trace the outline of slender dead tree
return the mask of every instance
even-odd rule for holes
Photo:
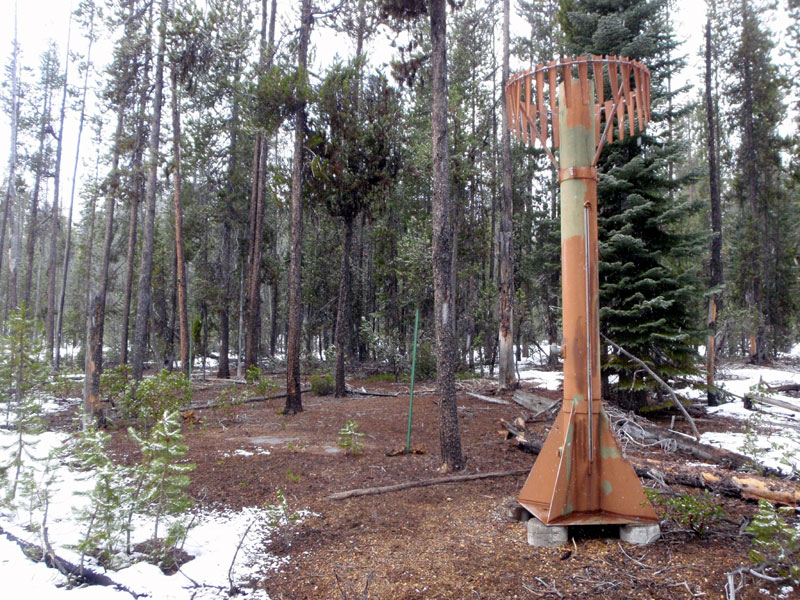
[[[6,250],[5,246],[6,230],[10,214],[16,202],[16,175],[19,108],[18,64],[19,58],[19,51],[17,27],[17,5],[15,1],[14,30],[14,36],[12,56],[11,79],[10,118],[11,124],[10,147],[8,166],[8,182],[5,197],[2,224],[0,231],[0,275],[2,272],[2,261]],[[10,301],[6,306],[6,310],[9,310]],[[9,295],[12,287],[9,281]]]
[[[283,414],[293,414],[303,411],[300,381],[300,353],[302,329],[302,318],[301,301],[302,291],[301,270],[302,248],[302,231],[303,227],[302,212],[304,149],[303,144],[306,126],[306,109],[305,102],[299,102],[295,112],[295,137],[290,202],[290,259],[288,289],[287,384],[287,397]],[[303,87],[307,81],[307,56],[312,19],[311,8],[311,0],[302,0],[301,9],[301,21],[298,45],[298,71],[301,82],[298,87]]]
[[[253,177],[250,206],[250,224],[247,269],[248,267],[246,309],[245,367],[255,366],[258,362],[260,331],[260,306],[261,264],[265,201],[264,197],[265,187],[265,175],[268,153],[268,131],[260,131],[257,136],[253,162]],[[272,66],[277,4],[276,0],[272,0],[269,22],[269,39],[267,43],[267,1],[262,0],[262,13],[259,68],[262,73]]]
[[[68,84],[70,43],[71,35],[72,14],[70,13],[63,80],[63,89],[56,149],[56,155],[54,171],[54,194],[51,213],[50,245],[48,259],[48,267],[47,310],[45,326],[46,338],[46,354],[50,362],[55,366],[56,362],[55,355],[60,352],[60,348],[55,348],[55,306],[56,284],[56,270],[60,213],[59,199],[61,179],[61,162],[63,146],[63,134],[65,118]]]
[[[27,306],[30,306],[30,297],[32,285],[36,239],[38,229],[37,225],[40,193],[42,181],[49,162],[49,146],[45,142],[50,127],[53,79],[52,75],[53,71],[54,55],[50,50],[45,55],[43,90],[43,97],[38,142],[39,144],[35,162],[35,173],[29,226],[26,244],[27,264],[24,288],[23,299]]]
[[[80,112],[78,131],[75,154],[70,199],[66,231],[66,240],[62,271],[62,276],[57,323],[56,338],[55,370],[60,369],[60,352],[62,337],[63,317],[71,250],[71,236],[74,201],[83,129],[84,129],[89,74],[91,69],[91,53],[94,40],[94,3],[89,3],[90,9],[89,21],[88,43]]]
[[[498,344],[499,348],[498,367],[498,389],[503,390],[515,388],[516,382],[513,348],[513,302],[514,298],[513,259],[513,198],[510,132],[508,125],[508,110],[505,98],[505,87],[501,85],[502,133],[502,188],[500,218],[497,236],[498,270],[498,309],[499,323]],[[509,0],[503,0],[504,23],[503,28],[503,48],[502,81],[507,81],[509,77]]]

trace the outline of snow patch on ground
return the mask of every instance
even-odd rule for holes
[[[744,408],[741,397],[757,388],[761,383],[772,387],[789,383],[800,383],[800,373],[794,371],[772,367],[747,366],[728,366],[720,370],[717,385],[736,396],[734,400],[717,407],[708,407],[708,414],[728,417],[742,421],[743,432],[707,432],[702,435],[701,441],[729,450],[748,455],[763,466],[778,469],[785,473],[800,471],[800,437],[797,432],[800,425],[800,399],[781,398],[797,405],[797,411],[763,404],[759,404],[757,412]],[[685,388],[675,392],[687,397],[700,400],[705,398],[705,391]]]
[[[228,572],[236,554],[231,577],[236,586],[263,579],[287,563],[290,557],[276,557],[264,552],[264,541],[276,535],[285,535],[289,524],[289,514],[269,507],[246,507],[239,511],[202,510],[193,513],[194,525],[189,532],[183,549],[195,558],[182,566],[181,571],[171,576],[164,575],[158,567],[139,561],[117,571],[106,570],[89,557],[86,563],[93,571],[103,572],[113,580],[134,592],[157,600],[178,600],[226,598],[230,586]],[[39,435],[26,435],[25,467],[31,469],[37,482],[47,487],[50,495],[47,520],[48,536],[56,554],[75,564],[80,564],[80,555],[70,547],[82,538],[84,527],[75,517],[88,500],[75,492],[88,491],[94,487],[93,473],[80,473],[70,469],[69,456],[61,451],[70,444],[70,435],[45,431]],[[32,597],[46,599],[54,598],[95,599],[131,598],[128,593],[107,587],[94,586],[67,590],[67,579],[55,570],[28,560],[16,544],[0,535],[0,575],[4,588],[4,597],[15,598]],[[21,500],[19,490],[17,508],[0,508],[0,528],[30,543],[41,546],[42,540],[37,528],[42,525],[43,510]],[[132,544],[148,540],[152,535],[152,520],[143,517],[133,520]],[[8,464],[17,436],[13,431],[0,431],[0,464]],[[267,600],[266,591],[243,588],[241,598]],[[237,449],[233,454],[249,456],[255,452]],[[257,453],[269,453],[261,448],[256,448]],[[297,513],[300,519],[309,513]]]
[[[563,372],[560,370],[557,371],[545,370],[533,363],[523,363],[518,366],[519,377],[521,381],[529,381],[540,387],[550,390],[558,390],[563,384]]]

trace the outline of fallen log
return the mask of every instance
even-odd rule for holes
[[[525,408],[533,413],[540,414],[553,405],[553,399],[520,390],[516,390],[514,393],[512,398],[514,402]],[[560,402],[559,399],[556,403]]]
[[[0,535],[4,535],[8,540],[17,544],[26,556],[35,562],[43,562],[47,567],[55,569],[72,579],[76,584],[96,585],[112,587],[125,592],[136,598],[140,596],[121,584],[114,581],[106,575],[72,563],[56,555],[51,549],[45,550],[40,546],[24,540],[0,527]]]
[[[800,502],[800,491],[797,487],[796,483],[723,469],[713,469],[706,467],[691,467],[684,464],[671,464],[660,460],[628,456],[627,460],[633,467],[637,475],[674,485],[681,485],[706,489],[728,496],[751,500],[766,499],[776,503],[797,506]],[[533,454],[539,454],[545,437],[501,421],[520,449]]]
[[[755,393],[747,393],[744,397],[744,402],[745,408],[751,408],[755,402],[783,408],[795,412],[800,412],[800,404],[785,399],[762,395]]]
[[[400,393],[388,393],[373,391],[369,391],[363,388],[360,391],[350,387],[346,387],[346,394],[353,394],[365,396],[386,397],[398,397]]]
[[[493,398],[483,395],[472,392],[466,392],[467,395],[489,403],[495,404],[506,405],[511,405],[508,401],[500,399]]]
[[[770,391],[784,392],[789,391],[800,391],[800,383],[791,383],[775,386],[771,386],[767,385],[767,389]]]
[[[528,473],[530,469],[516,469],[518,470],[480,473],[443,477],[432,479],[390,485],[386,486],[354,489],[332,494],[326,497],[327,500],[339,500],[357,496],[374,495],[414,488],[425,487],[442,484],[463,482],[489,478],[494,478],[518,475],[524,475]]]
[[[287,393],[277,394],[277,395],[253,397],[240,400],[229,401],[197,405],[191,405],[181,408],[181,412],[192,410],[212,409],[230,405],[235,405],[255,403],[276,399],[286,398]],[[311,387],[307,389],[301,389],[299,393],[303,394],[311,391]]]

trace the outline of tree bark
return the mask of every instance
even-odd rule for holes
[[[336,344],[335,397],[340,398],[346,396],[345,379],[345,365],[348,352],[348,329],[350,325],[349,313],[350,305],[350,296],[351,276],[350,255],[352,246],[353,230],[353,217],[348,215],[343,218],[343,237],[341,267],[341,275],[338,298],[336,329]]]
[[[516,381],[513,350],[513,310],[514,290],[513,267],[513,229],[512,220],[513,214],[511,148],[508,110],[505,95],[505,87],[501,85],[502,133],[502,204],[497,238],[499,265],[498,272],[498,307],[499,327],[498,388],[502,390],[513,389],[516,385]],[[509,0],[503,0],[504,17],[502,81],[507,81],[509,77]]]
[[[71,243],[72,221],[77,174],[83,128],[85,123],[86,99],[88,88],[88,78],[91,67],[91,53],[94,39],[94,4],[90,8],[90,27],[88,35],[88,45],[83,88],[74,163],[70,199],[67,223],[67,234],[63,261],[61,290],[60,291],[56,338],[57,351],[55,357],[55,369],[60,370],[60,350],[62,337],[64,309],[71,250]]]
[[[174,215],[175,221],[174,225],[176,264],[178,314],[180,338],[181,369],[186,376],[190,375],[189,352],[190,334],[188,320],[186,270],[183,237],[183,223],[181,165],[181,155],[180,151],[181,131],[179,99],[178,95],[177,72],[173,66],[171,73],[173,146],[173,155]]]
[[[82,418],[82,425],[85,430],[90,424],[89,398],[92,382],[92,372],[91,367],[94,363],[92,337],[94,330],[94,326],[92,285],[94,280],[93,273],[93,259],[96,216],[97,188],[96,185],[89,202],[89,221],[88,238],[86,254],[86,277],[84,282],[85,290],[85,309],[84,372],[83,395],[84,402]],[[95,184],[99,179],[100,147],[100,137],[98,133],[95,172]],[[96,402],[100,398],[95,398],[92,402]]]
[[[151,44],[147,43],[145,53],[142,80],[139,85],[138,112],[136,122],[136,133],[132,164],[133,168],[133,187],[131,199],[127,244],[127,253],[125,286],[123,300],[120,355],[122,364],[128,364],[129,321],[130,317],[133,286],[138,222],[138,213],[144,188],[143,163],[143,157],[145,141],[145,131],[146,109],[149,86],[149,79],[148,75],[152,58]],[[149,40],[152,34],[152,23],[153,3],[149,5],[145,38]]]
[[[450,247],[452,236],[447,106],[446,0],[430,0],[429,4],[432,50],[432,144],[433,166],[433,202],[432,213],[434,301],[437,369],[437,385],[440,398],[440,435],[441,455],[445,468],[458,470],[464,466],[458,422],[455,387],[455,379],[454,300],[451,296],[450,281],[451,258]]]
[[[306,111],[305,102],[300,102],[295,112],[295,138],[291,189],[290,246],[290,261],[288,281],[288,329],[287,352],[287,395],[284,414],[294,414],[303,410],[300,389],[300,351],[302,331],[302,309],[301,305],[302,291],[301,271],[302,257],[302,231],[303,227],[302,210],[304,154],[303,147],[306,125]],[[307,59],[310,31],[312,23],[311,0],[302,0],[301,11],[301,21],[298,46],[298,67],[301,84],[307,83]]]
[[[17,31],[17,8],[15,4],[14,25],[14,37],[11,70],[11,89],[10,148],[8,163],[8,179],[3,212],[2,226],[0,228],[0,275],[2,275],[2,268],[3,260],[6,250],[6,230],[8,223],[8,218],[11,210],[16,201],[16,174],[19,109],[18,70],[18,61],[19,51]]]
[[[707,122],[707,136],[710,204],[712,237],[711,242],[710,275],[710,288],[716,290],[723,284],[722,253],[722,232],[720,186],[717,159],[716,121],[712,90],[712,71],[711,14],[709,13],[706,24],[705,71],[705,103]],[[719,398],[714,386],[715,378],[716,336],[718,315],[721,307],[721,292],[714,291],[709,301],[707,324],[708,330],[708,337],[706,351],[706,378],[708,387],[707,402],[709,406],[719,405]]]
[[[247,267],[248,272],[247,285],[246,310],[245,363],[245,369],[256,365],[258,361],[258,321],[260,301],[259,287],[260,279],[260,233],[263,227],[263,212],[260,203],[262,196],[259,191],[262,187],[261,155],[265,149],[262,137],[259,133],[255,142],[253,161],[253,180],[251,194],[249,220],[249,241]]]
[[[71,29],[71,17],[68,32],[62,99],[59,121],[59,132],[57,138],[57,146],[54,170],[54,194],[51,215],[50,247],[48,257],[48,267],[47,310],[45,326],[46,334],[46,355],[51,364],[55,365],[55,352],[59,352],[60,348],[55,348],[55,306],[56,284],[56,270],[60,209],[59,205],[60,183],[60,169],[63,144],[63,134],[68,86],[69,56]]]
[[[156,60],[156,70],[152,117],[151,115],[146,198],[146,212],[144,223],[141,265],[137,293],[137,310],[135,324],[133,356],[133,375],[136,380],[142,379],[148,334],[148,322],[152,297],[151,289],[156,203],[156,194],[160,137],[161,113],[163,98],[163,76],[166,41],[166,24],[168,9],[167,0],[162,0],[159,29],[159,44]]]
[[[96,293],[90,295],[91,304],[90,310],[90,343],[87,353],[87,372],[88,384],[84,388],[84,427],[88,426],[88,415],[90,415],[102,421],[102,413],[100,407],[100,378],[103,368],[103,346],[105,307],[113,233],[115,205],[120,183],[119,162],[121,150],[121,140],[123,131],[125,107],[123,95],[121,93],[117,100],[117,122],[114,140],[111,175],[111,184],[106,196],[106,218],[102,264],[99,276],[99,287]]]

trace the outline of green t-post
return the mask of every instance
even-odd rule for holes
[[[415,321],[412,357],[410,395],[408,417],[408,427],[407,434],[406,453],[410,453],[410,444],[412,420],[413,402],[414,392],[415,370],[417,343],[419,316],[419,308],[416,308]]]

